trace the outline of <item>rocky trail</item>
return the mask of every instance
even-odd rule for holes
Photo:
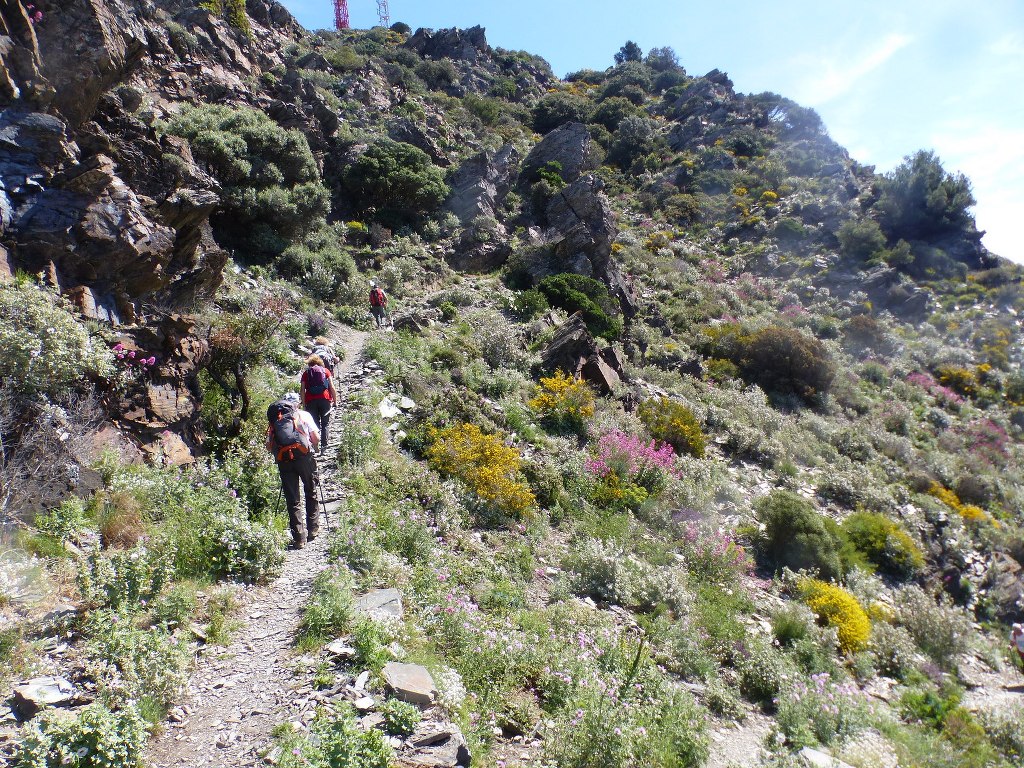
[[[300,661],[292,650],[294,634],[314,577],[327,566],[328,537],[322,523],[321,536],[299,551],[288,550],[282,572],[271,584],[239,590],[241,624],[228,648],[208,647],[202,654],[182,704],[172,711],[165,732],[151,743],[148,760],[154,768],[247,767],[260,763],[270,750],[271,730],[280,723],[310,721],[324,694],[315,693],[302,677],[294,674]],[[340,394],[359,386],[362,373],[360,357],[367,333],[347,329],[344,336],[338,335],[332,340],[346,353],[337,370]],[[336,454],[339,430],[334,430],[320,462],[324,499],[333,526],[337,524],[336,511],[341,494],[336,478]]]

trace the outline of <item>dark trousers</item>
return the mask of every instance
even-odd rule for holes
[[[313,399],[307,401],[305,408],[312,416],[317,426],[320,433],[320,448],[321,452],[325,450],[328,439],[328,429],[332,405],[331,401],[324,399]]]
[[[278,467],[289,516],[289,523],[294,542],[305,543],[308,535],[316,535],[319,527],[318,502],[316,485],[317,481],[317,469],[314,455],[310,453],[289,461],[279,462]],[[305,501],[305,520],[302,513],[302,500],[300,496],[300,480]]]
[[[385,307],[371,305],[370,310],[375,320],[377,328],[381,328],[385,323],[386,311]]]

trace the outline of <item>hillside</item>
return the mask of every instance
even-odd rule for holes
[[[0,2],[0,506],[0,686],[12,709],[0,725],[0,746],[12,765],[549,766],[1024,766],[1024,665],[1006,646],[1011,623],[1024,620],[1024,395],[1021,269],[985,250],[971,214],[970,184],[923,150],[885,176],[852,160],[813,112],[778,94],[738,94],[725,72],[687,73],[673,50],[623,46],[608,69],[556,77],[541,57],[489,46],[483,29],[307,32],[275,1],[81,0],[40,7]],[[264,449],[266,406],[297,383],[314,336],[346,352],[320,492],[333,529],[303,551],[291,551],[274,462]],[[366,302],[372,280],[389,294],[390,327],[375,329]]]

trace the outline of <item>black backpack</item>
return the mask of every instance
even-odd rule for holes
[[[323,366],[315,365],[307,368],[306,387],[307,394],[320,395],[327,391],[329,388],[327,371]]]
[[[298,416],[296,404],[289,401],[275,401],[269,406],[267,414],[269,424],[268,435],[272,437],[273,449],[277,462],[289,461],[309,453],[311,445],[307,436],[298,430]]]

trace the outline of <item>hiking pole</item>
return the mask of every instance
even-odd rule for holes
[[[322,478],[318,473],[317,478],[317,483],[319,490],[321,503],[328,533],[332,533],[333,531],[328,513],[326,507],[325,496],[322,483]]]
[[[275,504],[274,513],[275,518],[278,513],[281,501],[283,497],[283,484],[279,491],[279,495]]]

